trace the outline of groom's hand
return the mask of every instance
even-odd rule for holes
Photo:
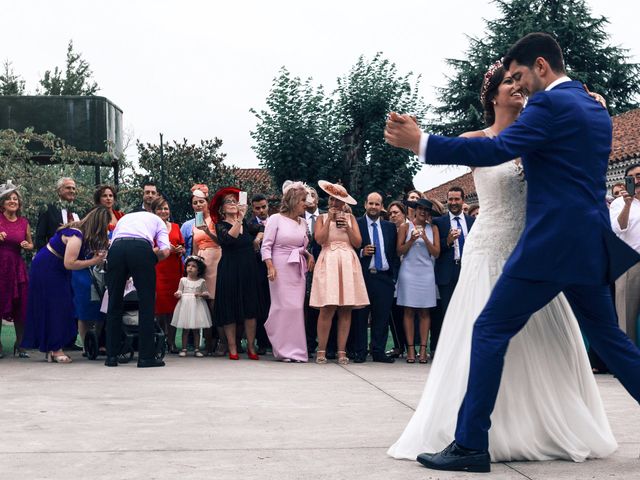
[[[411,150],[417,155],[419,154],[421,132],[414,118],[406,114],[400,115],[392,111],[387,120],[384,136],[387,143],[394,146]]]

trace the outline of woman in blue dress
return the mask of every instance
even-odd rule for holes
[[[31,265],[25,334],[22,344],[24,348],[38,349],[46,354],[48,362],[71,363],[71,358],[61,349],[75,338],[77,329],[71,282],[71,271],[86,268],[103,262],[106,256],[108,245],[108,226],[111,219],[111,213],[107,208],[100,206],[91,210],[82,220],[63,225],[50,240],[47,245],[38,252]],[[90,252],[94,252],[92,257],[85,260]]]
[[[415,203],[415,217],[413,223],[405,223],[398,228],[397,249],[399,256],[404,256],[399,272],[397,284],[397,304],[404,307],[404,323],[407,342],[407,363],[415,363],[414,317],[417,312],[419,319],[420,346],[419,363],[427,363],[428,358],[426,349],[430,324],[430,317],[429,308],[436,307],[437,290],[434,269],[434,262],[440,253],[439,235],[437,226],[430,224],[434,212],[432,203],[428,200],[420,198]]]

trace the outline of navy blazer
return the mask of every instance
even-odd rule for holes
[[[521,156],[528,185],[525,228],[519,241],[504,268],[504,273],[514,278],[570,284],[600,285],[611,282],[640,260],[640,255],[616,236],[612,231],[604,199],[606,194],[606,175],[612,140],[612,123],[608,111],[590,97],[579,82],[572,81],[559,84],[549,91],[536,92],[529,100],[519,119],[495,138],[453,138],[429,135],[426,153],[428,164],[459,164],[477,167],[497,165]]]
[[[448,212],[444,215],[433,218],[433,224],[438,227],[440,243],[440,254],[435,263],[435,277],[437,285],[447,285],[452,281],[455,266],[454,259],[455,255],[454,246],[447,246],[447,239],[451,226],[451,220]],[[464,217],[466,221],[468,233],[470,232],[474,222],[475,218],[465,214]]]
[[[394,280],[397,279],[400,262],[397,252],[397,230],[395,224],[386,220],[380,219],[380,226],[383,238],[385,254],[389,265],[389,269],[388,273]],[[361,256],[361,252],[364,246],[374,244],[369,234],[366,215],[357,219],[362,239],[361,247],[356,250],[362,266],[363,272],[368,271],[372,257],[366,256]]]

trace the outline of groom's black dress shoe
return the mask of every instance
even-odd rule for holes
[[[118,366],[118,357],[111,357],[107,356],[107,357],[105,360],[104,365],[108,367],[114,367]]]
[[[153,358],[152,358],[150,359],[139,359],[137,363],[137,367],[140,368],[161,367],[165,366],[165,361]]]
[[[426,453],[419,454],[416,460],[427,468],[438,470],[475,472],[482,473],[490,472],[490,458],[487,451],[473,450],[465,448],[460,446],[454,441],[442,451],[434,454]]]

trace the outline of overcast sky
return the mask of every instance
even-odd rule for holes
[[[336,78],[345,74],[361,54],[371,58],[378,50],[397,65],[400,73],[412,72],[423,75],[421,92],[428,104],[435,101],[435,87],[444,85],[447,71],[444,61],[448,57],[461,58],[468,45],[467,36],[482,37],[484,30],[483,18],[496,18],[496,6],[486,0],[449,0],[442,2],[419,0],[325,0],[321,2],[273,0],[198,1],[134,0],[89,1],[71,0],[21,0],[3,3],[3,25],[0,29],[0,59],[11,61],[16,72],[25,78],[29,94],[34,92],[45,70],[64,65],[67,42],[72,38],[76,48],[90,64],[101,89],[98,94],[107,97],[123,110],[125,128],[143,142],[157,142],[160,131],[166,140],[186,138],[194,144],[205,138],[221,137],[228,164],[244,167],[257,167],[259,162],[251,148],[253,142],[249,133],[255,126],[255,118],[248,109],[263,107],[273,79],[282,65],[298,77],[310,77],[330,91],[334,88]],[[607,16],[612,43],[629,49],[634,61],[640,61],[640,36],[637,32],[638,5],[630,0],[589,0],[593,14]],[[424,167],[414,181],[419,189],[428,189],[462,173],[464,169]],[[134,147],[127,154],[135,156]]]

